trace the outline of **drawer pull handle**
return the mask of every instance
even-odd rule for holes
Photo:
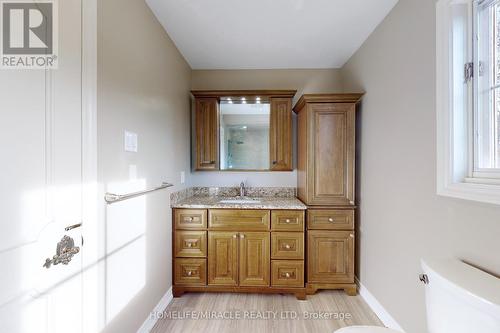
[[[330,218],[328,218],[329,223],[330,222],[334,222],[334,220],[331,216]]]
[[[185,219],[187,222],[193,222],[194,218],[193,217],[189,217]]]
[[[290,278],[291,276],[291,274],[287,272],[287,273],[284,274],[285,278]]]
[[[291,222],[291,220],[290,219],[286,219],[285,222],[286,224],[287,222],[287,224]]]
[[[197,242],[188,242],[187,245],[187,247],[191,248],[192,247],[197,245]]]
[[[292,247],[288,244],[286,244],[283,246],[287,249],[290,249]]]
[[[192,275],[192,271],[188,271],[187,274],[187,276],[191,276]]]

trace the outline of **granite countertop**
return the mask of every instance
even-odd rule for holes
[[[220,200],[240,199],[233,197],[211,196],[192,196],[172,204],[173,208],[209,209],[271,209],[294,210],[304,210],[308,207],[301,202],[301,201],[294,197],[252,197],[251,199],[260,201],[257,203],[221,203]]]

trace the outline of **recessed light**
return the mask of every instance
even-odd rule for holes
[[[246,101],[246,99],[247,98],[243,97],[242,96],[241,101]]]
[[[256,97],[256,101],[260,101],[262,99],[260,97]]]

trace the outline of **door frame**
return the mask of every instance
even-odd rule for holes
[[[102,289],[103,271],[99,266],[100,259],[99,244],[103,244],[101,238],[103,234],[103,214],[104,208],[102,196],[103,190],[99,184],[97,159],[98,155],[97,136],[97,41],[98,5],[97,0],[81,0],[81,50],[82,54],[81,71],[81,84],[82,96],[81,100],[82,120],[82,218],[82,234],[85,248],[82,252],[82,259],[83,263],[82,274],[83,283],[82,290],[82,302],[83,332],[96,332],[101,331],[105,324],[104,309],[104,294]]]

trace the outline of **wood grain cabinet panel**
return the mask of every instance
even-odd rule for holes
[[[274,171],[290,171],[293,169],[292,164],[292,102],[291,98],[270,98],[271,117],[270,122],[270,168]]]
[[[211,209],[209,212],[209,230],[223,230],[246,231],[260,231],[269,230],[270,222],[270,210],[240,210],[218,209]]]
[[[177,231],[175,234],[175,257],[206,257],[207,249],[207,231]]]
[[[304,262],[296,260],[272,260],[271,268],[272,274],[272,278],[271,283],[273,287],[304,287]]]
[[[206,259],[178,258],[174,259],[175,270],[174,283],[177,285],[185,285],[202,286],[206,285]]]
[[[203,229],[207,229],[207,210],[187,209],[174,209],[175,228],[178,229],[196,230]]]
[[[308,283],[354,283],[354,231],[314,231],[310,230],[308,234]]]
[[[300,232],[272,232],[271,239],[272,237],[271,248],[271,259],[304,259],[304,233]]]
[[[298,197],[308,205],[315,206],[353,206],[355,202],[354,194],[355,148],[355,121],[356,103],[362,95],[323,95],[314,96],[304,95],[299,101],[294,109],[298,116]]]
[[[245,232],[240,234],[240,241],[239,280],[239,286],[269,286],[270,282],[270,236],[269,232]]]
[[[274,231],[304,231],[304,211],[298,210],[272,210],[271,213],[271,229]]]
[[[208,231],[208,284],[211,285],[238,286],[238,234],[235,232],[216,232]]]
[[[219,106],[217,98],[197,98],[195,101],[195,141],[196,145],[195,168],[197,170],[219,170]]]
[[[321,210],[317,209],[312,209],[307,211],[307,226],[309,230],[319,229],[326,230],[354,230],[354,210],[339,210],[325,209]]]

